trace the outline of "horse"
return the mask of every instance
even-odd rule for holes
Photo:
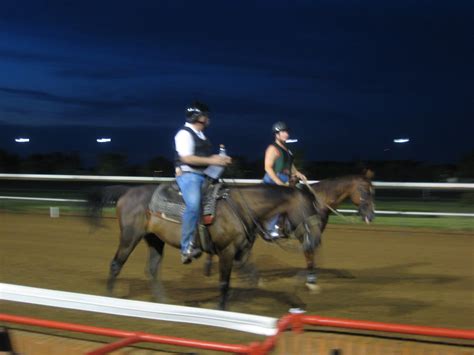
[[[285,214],[295,235],[301,241],[306,257],[311,260],[319,243],[321,232],[321,220],[319,216],[319,207],[315,198],[308,190],[261,184],[252,186],[241,186],[225,187],[225,192],[216,203],[214,222],[206,227],[214,247],[214,252],[219,256],[219,283],[220,293],[218,307],[225,310],[227,304],[233,263],[246,259],[256,239],[257,231],[262,229],[261,224],[275,214]],[[112,295],[115,281],[130,254],[141,240],[145,239],[149,248],[148,270],[155,296],[159,296],[159,292],[162,288],[157,276],[165,244],[180,249],[181,229],[180,224],[149,212],[149,204],[157,185],[143,185],[134,187],[104,187],[88,195],[89,221],[97,225],[103,207],[116,200],[116,212],[120,229],[120,242],[111,263],[107,284],[107,292]],[[308,268],[308,282],[311,282],[313,272],[312,268]]]
[[[322,235],[327,225],[330,216],[332,212],[336,212],[335,209],[345,200],[350,199],[354,205],[358,207],[358,214],[365,223],[369,224],[375,219],[374,202],[374,188],[371,180],[375,174],[371,170],[367,170],[364,174],[350,175],[322,180],[316,183],[309,184],[309,189],[315,196],[319,203],[319,215],[321,219],[320,231]],[[313,291],[317,291],[315,267],[314,262],[314,255],[305,253],[305,257],[308,271],[306,286]],[[212,255],[207,255],[204,267],[204,275],[210,276],[212,265]],[[291,231],[286,231],[285,233],[291,236]],[[254,269],[251,273],[255,274],[258,272]]]

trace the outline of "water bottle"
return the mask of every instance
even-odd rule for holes
[[[219,179],[223,173],[225,169],[225,166],[217,165],[210,165],[204,170],[204,174],[209,177],[215,180]],[[219,155],[222,156],[227,156],[225,146],[221,143],[219,150]]]

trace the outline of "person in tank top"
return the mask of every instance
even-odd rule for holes
[[[272,130],[275,139],[273,143],[268,146],[265,152],[264,169],[265,167],[265,175],[263,179],[264,183],[284,186],[288,186],[291,178],[296,178],[300,180],[307,181],[307,177],[294,167],[293,155],[287,146],[286,142],[289,138],[289,129],[285,122],[279,121],[272,126]],[[282,237],[282,233],[278,225],[279,215],[275,215],[267,224],[267,230],[272,238],[278,238]]]

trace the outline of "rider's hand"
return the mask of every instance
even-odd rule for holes
[[[306,176],[299,172],[294,175],[298,178],[298,179],[304,181],[302,182],[307,182],[307,180]]]
[[[218,155],[215,154],[210,157],[210,164],[213,165],[217,165],[226,166],[232,163],[232,161],[231,157]]]
[[[288,182],[284,182],[280,180],[281,181],[276,182],[277,185],[282,186],[289,186],[289,183]]]

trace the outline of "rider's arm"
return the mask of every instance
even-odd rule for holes
[[[217,155],[212,155],[208,157],[205,157],[193,155],[188,155],[186,156],[180,156],[180,160],[185,164],[198,165],[206,166],[207,165],[228,165],[230,162],[230,157]]]
[[[279,157],[280,153],[276,147],[272,145],[270,145],[266,150],[265,155],[265,159],[264,163],[265,171],[270,177],[277,185],[287,185],[287,183],[285,183],[278,177],[273,168],[274,164],[278,157]]]
[[[175,144],[176,150],[179,156],[181,161],[186,164],[206,166],[209,165],[227,165],[231,163],[231,158],[226,156],[213,155],[206,157],[198,156],[194,155],[194,141],[191,135],[188,131],[182,130],[175,136]]]
[[[292,167],[291,172],[292,170],[292,175],[297,177],[299,179],[305,182],[307,181],[307,180],[306,176],[296,169],[295,165],[293,163]]]

